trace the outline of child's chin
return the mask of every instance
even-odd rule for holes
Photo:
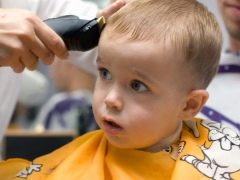
[[[109,138],[107,137],[109,143],[113,146],[120,149],[127,149],[125,150],[130,149],[137,149],[141,150],[143,148],[136,147],[135,145],[127,143],[126,140],[119,141],[118,139],[118,141],[114,140],[111,138]]]

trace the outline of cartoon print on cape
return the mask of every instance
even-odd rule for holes
[[[202,152],[205,158],[201,159],[192,155],[186,155],[180,158],[184,161],[194,166],[197,170],[206,176],[212,179],[217,180],[228,180],[232,179],[230,174],[235,172],[240,171],[240,163],[238,162],[240,158],[240,138],[238,134],[222,124],[210,121],[202,121],[201,124],[209,130],[208,135],[209,140],[210,144],[207,148],[205,145],[201,146]]]
[[[22,178],[26,178],[34,172],[40,172],[42,165],[40,164],[34,164],[32,163],[29,167],[24,169],[17,174],[16,177]]]

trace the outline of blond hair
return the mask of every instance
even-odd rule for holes
[[[208,11],[204,6],[195,0],[132,0],[124,7],[112,16],[109,20],[106,28],[114,31],[115,32],[113,36],[119,34],[129,35],[129,40],[138,40],[158,42],[169,40],[174,48],[180,50],[186,60],[184,64],[190,65],[197,77],[197,82],[200,86],[206,88],[210,81],[211,81],[217,70],[221,50],[222,38],[219,26],[213,14]]]

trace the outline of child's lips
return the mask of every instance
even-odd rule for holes
[[[112,120],[108,119],[105,118],[103,121],[103,130],[107,133],[114,136],[120,133],[123,129],[121,126]]]

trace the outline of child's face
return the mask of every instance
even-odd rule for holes
[[[102,128],[111,144],[121,148],[143,148],[147,150],[159,145],[163,139],[175,132],[177,128],[181,123],[180,115],[183,108],[186,94],[179,86],[179,81],[180,61],[176,59],[180,56],[166,46],[159,47],[159,43],[157,44],[158,48],[156,48],[156,44],[149,42],[132,42],[123,38],[109,39],[108,33],[103,33],[99,45],[99,57],[97,61],[99,72],[95,87],[93,103],[93,111],[98,125]]]

